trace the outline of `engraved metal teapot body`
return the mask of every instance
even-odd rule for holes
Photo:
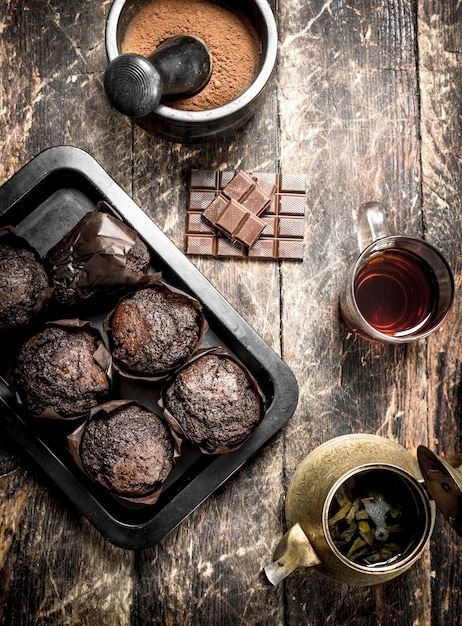
[[[279,542],[274,555],[274,561],[264,569],[268,581],[275,586],[298,567],[315,567],[324,574],[338,582],[356,585],[372,585],[385,582],[407,571],[422,555],[428,543],[434,526],[436,509],[434,499],[457,532],[461,531],[459,512],[462,483],[459,472],[452,467],[461,463],[456,457],[451,466],[423,446],[418,447],[419,462],[402,446],[388,439],[369,434],[355,434],[338,437],[321,445],[305,458],[297,469],[289,486],[285,508],[288,531]]]

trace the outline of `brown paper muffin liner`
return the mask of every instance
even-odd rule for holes
[[[110,401],[94,408],[91,412],[87,420],[78,427],[73,433],[69,434],[67,438],[69,449],[74,460],[83,473],[91,480],[110,493],[116,498],[122,501],[146,505],[152,505],[157,501],[163,489],[163,485],[148,495],[133,497],[121,495],[108,489],[93,478],[85,469],[81,460],[80,447],[83,435],[86,427],[90,420],[101,415],[108,416],[116,410],[124,406],[134,405],[141,406],[136,400],[120,399]],[[181,450],[181,440],[173,430],[166,424],[170,432],[173,445],[173,463],[180,456]]]
[[[149,262],[149,252],[135,231],[118,218],[109,204],[104,201],[100,201],[93,212],[87,213],[47,254],[44,260],[45,265],[54,285],[56,300],[62,304],[69,305],[76,304],[97,296],[106,296],[124,289],[140,286],[147,280],[147,270]],[[127,259],[135,245],[141,246],[147,255],[146,263],[140,272],[127,268]]]
[[[36,249],[29,244],[24,238],[16,235],[14,226],[10,226],[0,227],[0,243],[4,244],[17,249],[25,249],[31,251],[39,264],[44,265]],[[37,299],[35,309],[30,317],[30,321],[34,318],[43,310],[53,297],[54,289],[49,280],[49,286],[43,290]],[[6,328],[10,328],[12,327],[0,321],[0,331]],[[20,326],[25,327],[26,322]],[[44,268],[46,272],[45,265]]]
[[[264,417],[266,406],[266,399],[264,394],[256,380],[244,366],[231,355],[223,348],[223,347],[219,346],[200,350],[181,368],[174,374],[177,375],[192,363],[206,355],[214,354],[230,360],[237,364],[244,374],[259,396],[261,403],[261,416],[259,421],[255,426],[254,430]],[[172,413],[166,408],[164,399],[166,390],[174,380],[174,376],[163,387],[158,403],[159,407],[161,408],[164,419],[178,435],[188,441],[189,440],[181,425]],[[192,445],[196,445],[203,454],[210,455],[223,454],[231,452],[240,448],[249,437],[248,437],[234,447],[224,446],[217,447],[212,452],[192,442]]]
[[[136,291],[150,288],[154,289],[159,288],[166,289],[174,293],[184,296],[193,306],[197,311],[199,315],[199,333],[196,345],[188,359],[179,365],[156,375],[142,374],[131,371],[119,360],[113,356],[113,366],[115,371],[123,378],[141,381],[155,382],[163,380],[171,375],[189,361],[203,342],[204,336],[209,327],[202,311],[202,306],[199,301],[185,292],[163,281],[161,277],[161,272],[150,276],[148,281],[140,289],[132,291],[120,299],[119,303],[125,299],[133,295]],[[111,320],[118,305],[108,313],[103,323],[103,329],[108,335],[111,352],[113,344],[111,329]]]
[[[97,343],[97,349],[93,355],[94,360],[104,371],[109,381],[110,388],[111,388],[113,375],[112,358],[110,353],[105,346],[99,330],[94,327],[90,321],[75,319],[61,319],[63,320],[50,321],[45,324],[45,328],[49,326],[56,326],[62,328],[85,329],[96,337]],[[62,420],[68,423],[75,423],[89,416],[89,411],[74,416],[68,417],[61,415],[54,408],[50,407],[34,418],[35,419]],[[16,387],[14,377],[14,367],[10,366],[10,386],[15,389],[15,393],[18,404],[23,405],[20,394]],[[111,393],[109,389],[108,395]]]

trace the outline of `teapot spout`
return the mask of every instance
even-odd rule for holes
[[[281,539],[277,546],[273,557],[275,561],[264,568],[264,572],[268,580],[272,585],[276,586],[286,577],[299,567],[310,567],[320,565],[320,561],[300,525],[297,522]]]

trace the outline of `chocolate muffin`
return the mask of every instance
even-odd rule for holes
[[[116,362],[129,373],[145,377],[160,377],[184,364],[196,348],[201,339],[205,323],[198,302],[181,292],[167,288],[164,284],[157,284],[138,291],[120,301],[109,320],[108,329],[111,339],[111,351]]]
[[[88,413],[90,409],[103,401],[110,391],[110,380],[108,375],[110,356],[95,331],[85,326],[50,325],[26,341],[21,348],[14,368],[13,385],[20,400],[31,416],[74,418]]]
[[[44,262],[55,289],[55,298],[60,304],[71,305],[96,297],[103,298],[125,288],[132,288],[144,283],[145,275],[149,268],[150,256],[147,246],[139,237],[135,231],[119,219],[107,212],[112,209],[104,202],[99,202],[95,211],[85,214],[77,224],[47,253]]]
[[[251,434],[263,417],[263,399],[256,384],[245,370],[227,354],[204,354],[184,367],[166,387],[163,391],[162,401],[164,408],[169,415],[180,427],[180,433],[190,442],[198,446],[206,453],[228,452],[240,446]]]
[[[138,237],[136,237],[135,243],[129,250],[126,256],[126,269],[137,274],[143,274],[147,272],[150,261],[150,254],[144,242]]]
[[[50,288],[47,274],[41,262],[32,249],[25,247],[19,247],[5,243],[7,237],[1,237],[0,242],[0,328],[15,327],[28,323],[34,316],[49,297]]]
[[[173,468],[174,444],[170,431],[160,418],[149,410],[134,403],[126,403],[109,412],[99,412],[90,419],[84,427],[79,447],[80,461],[84,470],[95,481],[110,491],[123,497],[136,498],[149,495],[159,490]]]

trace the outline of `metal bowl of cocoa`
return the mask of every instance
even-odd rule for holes
[[[213,0],[113,0],[106,24],[106,49],[109,62],[123,53],[134,53],[147,57],[165,40],[180,34],[191,35],[200,39],[207,45],[212,61],[212,72],[208,84],[197,94],[180,99],[163,98],[155,110],[144,117],[135,120],[138,125],[148,131],[177,142],[194,142],[226,136],[246,124],[256,111],[269,82],[276,62],[278,37],[275,19],[267,0]]]

